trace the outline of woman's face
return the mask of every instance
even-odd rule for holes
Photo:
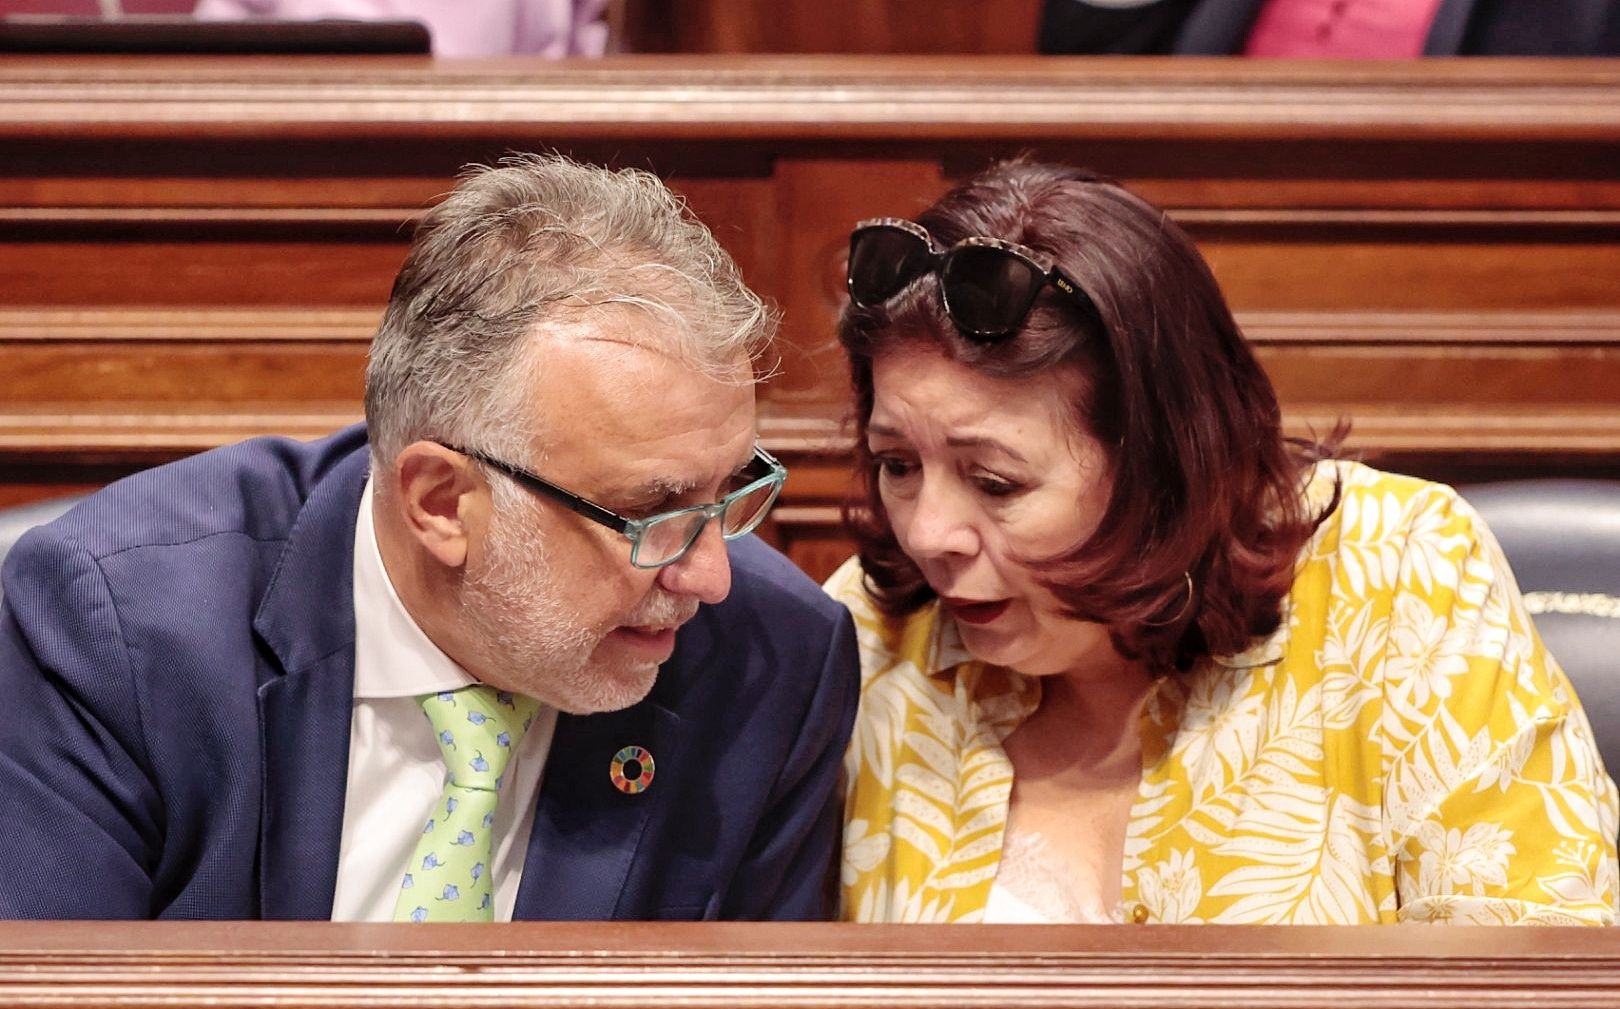
[[[1065,554],[1093,532],[1109,500],[1110,484],[1105,455],[1095,438],[1075,431],[1068,404],[1073,400],[1073,378],[1060,372],[1029,379],[1001,379],[980,374],[925,347],[902,347],[878,357],[873,363],[874,405],[868,428],[868,444],[876,463],[879,492],[900,544],[958,623],[965,646],[979,659],[1036,676],[1077,670],[1100,648],[1110,648],[1104,628],[1065,617],[1058,602],[1023,561]]]

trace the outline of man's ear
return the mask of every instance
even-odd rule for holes
[[[485,485],[473,462],[461,454],[433,442],[417,441],[404,448],[395,459],[394,468],[402,517],[409,535],[446,567],[461,568],[467,560],[470,533],[484,527],[488,519],[488,495],[483,492]]]

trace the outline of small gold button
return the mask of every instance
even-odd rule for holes
[[[1148,908],[1144,905],[1139,903],[1132,908],[1131,917],[1134,924],[1143,924],[1147,922],[1150,916]]]

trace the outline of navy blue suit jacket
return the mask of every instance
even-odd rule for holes
[[[1157,0],[1124,7],[1097,5],[1081,0],[1045,0],[1038,47],[1045,53],[1228,55],[1241,52],[1265,0]],[[1441,0],[1422,50],[1425,56],[1479,55],[1594,56],[1620,54],[1620,0]]]
[[[364,429],[356,427],[314,444],[260,438],[122,480],[20,541],[5,560],[0,631],[0,917],[320,919],[330,917],[345,791],[354,663],[352,536],[368,464]],[[621,712],[558,718],[514,915],[519,919],[814,918],[828,916],[840,821],[837,779],[858,693],[858,662],[850,617],[780,554],[750,537],[732,544],[733,588],[725,603],[705,607],[686,625],[648,700]],[[657,760],[657,780],[641,795],[623,795],[608,779],[611,756],[628,743],[645,746]]]

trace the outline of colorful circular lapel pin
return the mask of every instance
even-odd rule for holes
[[[614,755],[610,768],[610,778],[615,788],[626,794],[639,794],[650,786],[655,777],[656,767],[652,754],[643,747],[631,745],[623,748]]]

